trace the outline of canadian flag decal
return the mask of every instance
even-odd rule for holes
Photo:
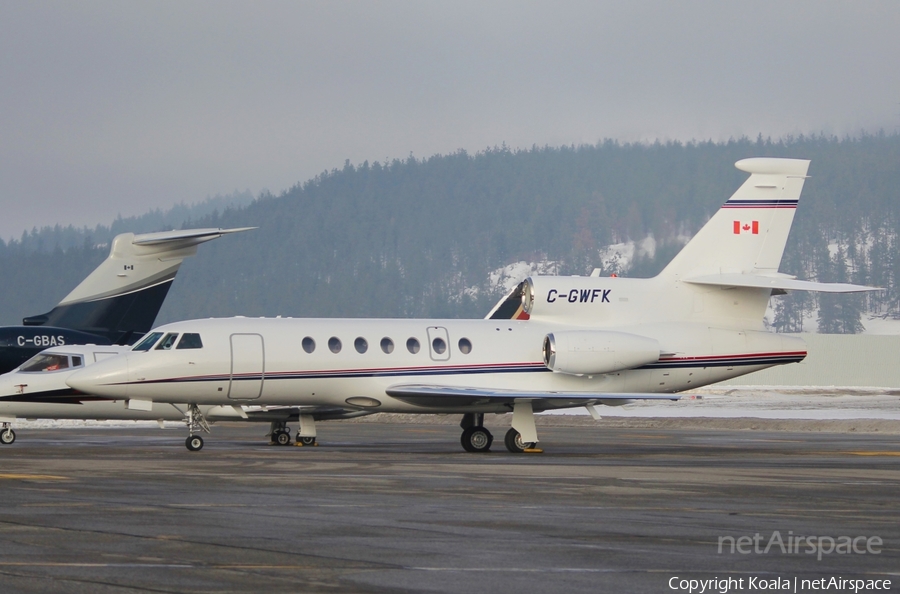
[[[759,233],[759,221],[753,221],[749,223],[738,221],[734,221],[733,226],[733,230],[734,234],[748,233],[757,234]]]

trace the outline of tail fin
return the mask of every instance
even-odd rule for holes
[[[197,229],[135,235],[131,233],[120,234],[113,239],[109,257],[87,277],[52,310],[46,314],[25,318],[22,324],[69,328],[107,337],[110,341],[125,344],[150,330],[184,258],[195,255],[198,245],[226,234],[248,230],[253,228],[232,229]]]
[[[659,275],[676,280],[690,277],[720,274],[750,274],[773,275],[777,273],[809,166],[809,160],[773,158],[750,158],[737,161],[736,167],[751,174],[748,179],[666,267]]]

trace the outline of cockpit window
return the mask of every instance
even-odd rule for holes
[[[155,350],[171,350],[174,345],[176,340],[178,336],[178,333],[168,333],[160,342],[156,347]]]
[[[202,341],[200,335],[197,333],[184,333],[181,338],[176,347],[177,350],[184,349],[199,349],[203,347]]]
[[[20,368],[20,372],[49,372],[67,369],[71,367],[68,355],[47,353],[49,354],[41,354],[37,355],[25,363]],[[81,366],[81,357],[76,357],[78,365],[76,366]]]
[[[151,332],[132,349],[134,351],[147,351],[151,349],[158,339],[162,336],[162,332]]]

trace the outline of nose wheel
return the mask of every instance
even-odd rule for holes
[[[0,444],[6,445],[10,445],[15,441],[16,437],[14,430],[10,427],[9,423],[4,423],[0,431]]]
[[[189,451],[198,451],[202,448],[204,444],[204,440],[198,435],[192,435],[187,438],[185,443],[186,447]]]
[[[185,421],[189,429],[189,436],[185,442],[186,448],[190,451],[199,451],[203,446],[204,442],[201,436],[193,434],[199,431],[210,432],[210,427],[204,416],[196,404],[189,404],[187,412],[187,417]]]

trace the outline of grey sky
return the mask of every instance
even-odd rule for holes
[[[318,173],[351,162],[484,149],[504,142],[511,147],[595,142],[605,137],[629,140],[700,139],[821,132],[840,134],[900,127],[900,1],[647,2],[423,2],[32,2],[0,0],[0,238],[15,237],[35,225],[108,223],[115,217],[246,189],[279,192]]]

